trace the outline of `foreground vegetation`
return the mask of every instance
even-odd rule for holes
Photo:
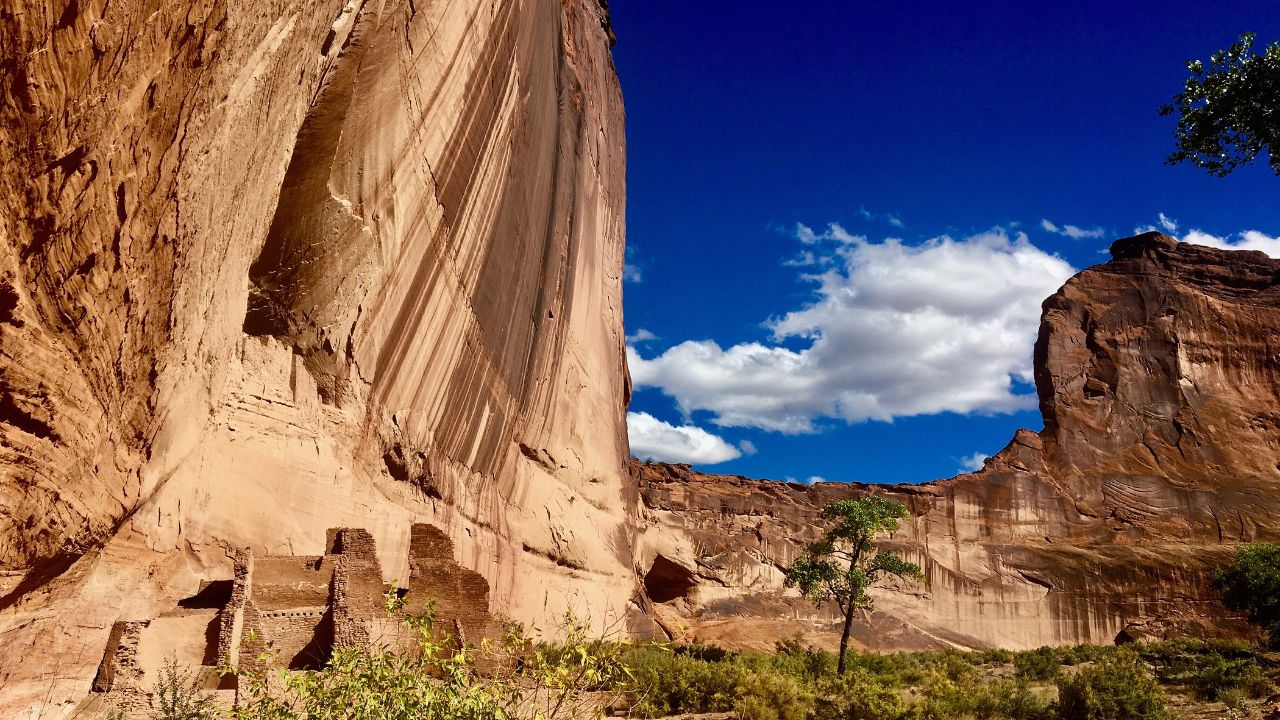
[[[419,625],[421,643],[413,650],[342,648],[323,672],[285,674],[241,672],[243,706],[234,710],[218,709],[195,677],[170,667],[158,683],[158,720],[318,720],[582,718],[613,714],[647,718],[715,712],[744,720],[940,720],[954,718],[1028,720],[1171,720],[1175,718],[1244,717],[1273,693],[1280,667],[1272,657],[1245,643],[1186,639],[1126,647],[1081,646],[1018,652],[995,650],[970,652],[850,653],[845,674],[836,674],[837,654],[810,648],[797,638],[779,644],[775,653],[735,653],[711,646],[590,641],[578,625],[565,644],[536,643],[513,636],[505,648],[484,651],[503,656],[504,663],[488,664],[481,653],[446,650],[426,625]]]
[[[240,706],[221,709],[199,675],[170,664],[153,687],[157,720],[485,720],[600,717],[606,713],[644,718],[716,713],[741,720],[1167,720],[1176,718],[1257,717],[1264,697],[1269,717],[1280,716],[1280,696],[1274,696],[1280,659],[1244,642],[1188,639],[1120,647],[1083,645],[1023,651],[847,653],[847,621],[839,655],[813,648],[798,637],[778,643],[773,653],[738,653],[703,645],[610,642],[593,638],[584,624],[567,614],[557,643],[538,642],[513,625],[503,642],[460,649],[446,633],[436,632],[431,615],[406,616],[401,595],[393,588],[386,595],[387,612],[403,620],[413,641],[394,647],[337,647],[325,669],[317,672],[270,671],[271,653],[264,653],[252,667],[221,669],[238,677]],[[859,607],[876,567],[906,565],[867,550],[882,525],[896,524],[897,508],[888,505],[852,504],[830,514],[857,532],[840,566],[827,560],[837,543],[827,537],[790,570],[811,597],[840,601],[842,610]],[[1217,571],[1214,579],[1228,605],[1243,611],[1267,634],[1268,645],[1280,647],[1280,545],[1241,545],[1233,562]]]
[[[1020,652],[1001,651],[870,654],[852,654],[848,661],[849,669],[843,677],[834,672],[836,655],[808,648],[796,640],[780,644],[775,654],[731,654],[711,647],[651,646],[632,648],[625,659],[638,692],[632,714],[646,718],[688,713],[728,712],[749,720],[833,720],[837,718],[872,720],[975,718],[1090,720],[1180,717],[1175,708],[1228,715],[1271,693],[1277,667],[1254,648],[1244,643],[1187,640],[1128,647],[1081,646]]]

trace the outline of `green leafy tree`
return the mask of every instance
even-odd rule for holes
[[[875,550],[874,542],[877,536],[894,532],[898,529],[900,519],[909,514],[901,503],[884,498],[872,496],[858,500],[843,500],[830,503],[823,508],[822,517],[835,523],[818,541],[809,545],[804,554],[785,570],[785,585],[798,587],[802,594],[820,606],[826,602],[835,602],[844,616],[837,671],[840,675],[845,672],[848,643],[855,611],[872,605],[867,591],[876,581],[889,576],[923,579],[920,567],[889,552]]]
[[[1256,35],[1247,33],[1231,46],[1212,55],[1208,65],[1199,60],[1187,61],[1189,75],[1182,92],[1160,110],[1162,117],[1178,113],[1179,117],[1175,134],[1178,149],[1165,160],[1170,164],[1189,162],[1221,178],[1240,166],[1251,164],[1262,151],[1269,152],[1271,169],[1280,176],[1280,41],[1274,42],[1260,55],[1253,51]]]
[[[1238,546],[1236,560],[1231,564],[1215,571],[1215,584],[1222,593],[1225,604],[1232,609],[1246,612],[1250,621],[1262,627],[1267,632],[1269,644],[1280,650],[1280,544],[1260,543]]]

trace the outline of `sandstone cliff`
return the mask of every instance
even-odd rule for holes
[[[429,521],[452,535],[463,563],[488,578],[498,612],[538,622],[569,604],[591,609],[602,624],[626,613],[635,591],[632,527],[637,497],[624,469],[626,384],[621,323],[625,145],[621,98],[610,56],[608,12],[598,0],[425,1],[421,0],[24,0],[0,8],[0,469],[0,715],[56,717],[87,692],[114,622],[146,618],[199,590],[201,579],[231,579],[233,546],[276,555],[321,555],[327,527],[361,527],[373,533],[387,575],[402,578],[411,523]]]
[[[1280,537],[1280,368],[1276,330],[1280,325],[1280,263],[1256,252],[1228,252],[1185,244],[1151,233],[1115,242],[1112,261],[1083,271],[1046,301],[1035,357],[1036,381],[1045,427],[1038,433],[1023,430],[979,472],[919,486],[797,485],[701,474],[686,467],[632,463],[644,497],[646,525],[641,567],[657,615],[669,630],[725,644],[768,647],[781,635],[800,631],[828,645],[839,631],[832,617],[781,591],[781,569],[815,536],[818,509],[833,499],[877,491],[904,501],[914,516],[889,543],[925,569],[924,585],[878,594],[877,610],[859,628],[861,643],[875,647],[998,646],[1016,648],[1083,642],[1110,643],[1119,636],[1159,635],[1174,630],[1214,633],[1248,632],[1213,600],[1206,569],[1229,555],[1231,543]]]

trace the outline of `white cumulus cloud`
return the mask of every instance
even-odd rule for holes
[[[1273,237],[1255,230],[1247,230],[1233,237],[1219,237],[1199,230],[1193,229],[1179,240],[1185,242],[1228,250],[1251,250],[1260,251],[1274,258],[1280,258],[1280,237]]]
[[[1041,228],[1051,233],[1057,234],[1077,240],[1081,239],[1096,238],[1104,237],[1105,232],[1102,228],[1098,227],[1088,229],[1069,224],[1059,226],[1047,219],[1042,219],[1040,224]]]
[[[1139,233],[1159,230],[1173,236],[1180,241],[1199,245],[1228,250],[1252,250],[1262,252],[1273,258],[1280,258],[1280,237],[1271,236],[1257,230],[1246,230],[1235,235],[1219,236],[1194,228],[1179,236],[1179,223],[1163,213],[1159,213],[1156,226],[1151,225],[1135,228],[1135,232]]]
[[[635,334],[625,336],[626,342],[633,345],[652,341],[658,339],[658,336],[649,330],[641,328],[634,333]]]
[[[752,441],[748,440],[742,440],[738,445],[739,448],[744,455],[750,456],[758,453],[758,449]]]
[[[1035,407],[1035,397],[1015,392],[1014,379],[1031,382],[1031,352],[1039,322],[1041,302],[1075,272],[1067,262],[1032,245],[1025,236],[997,229],[958,240],[944,236],[913,246],[892,238],[876,244],[834,225],[821,232],[799,225],[795,236],[806,245],[823,247],[834,261],[829,271],[805,277],[818,284],[814,302],[770,320],[771,342],[748,342],[724,348],[712,340],[688,340],[648,359],[629,346],[628,359],[635,386],[659,388],[674,399],[686,417],[697,411],[709,411],[718,426],[759,428],[786,433],[813,433],[824,417],[852,423],[934,413],[1000,413]]]
[[[631,452],[637,458],[666,462],[705,465],[720,463],[738,458],[742,453],[727,441],[700,428],[688,425],[675,426],[642,412],[630,412],[626,415]]]
[[[979,452],[974,452],[972,454],[959,458],[961,469],[968,472],[976,472],[982,469],[986,460],[989,458],[989,455]]]

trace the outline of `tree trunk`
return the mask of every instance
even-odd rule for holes
[[[851,592],[850,596],[847,601],[840,645],[837,672],[839,676],[843,676],[846,666],[846,655],[854,611],[858,604],[857,592]],[[854,539],[854,551],[851,554],[848,575],[850,583],[849,588],[853,588],[852,578],[861,555],[860,540]]]
[[[854,598],[850,598],[845,614],[839,652],[837,673],[841,676],[844,674],[846,666],[846,656],[855,606]]]

